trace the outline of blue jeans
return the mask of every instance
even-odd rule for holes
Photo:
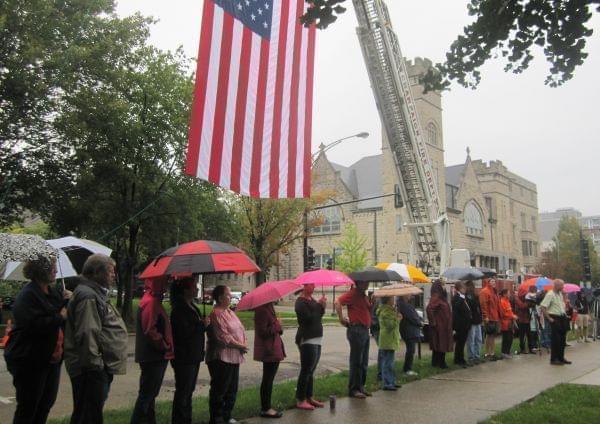
[[[541,332],[541,338],[540,343],[542,347],[546,348],[550,348],[551,346],[551,328],[548,320],[544,320],[544,324],[543,328]]]
[[[476,325],[472,325],[468,333],[467,340],[468,359],[471,361],[475,359],[480,359],[481,348],[483,343],[482,332],[482,327],[480,323]]]
[[[383,383],[385,388],[395,388],[395,367],[394,363],[395,359],[395,350],[378,350],[381,354],[382,360],[382,365],[381,367],[382,371]]]
[[[349,381],[348,390],[350,395],[356,392],[364,392],[368,365],[369,353],[369,331],[366,327],[358,325],[351,325],[347,330],[347,336],[350,346],[349,371]]]

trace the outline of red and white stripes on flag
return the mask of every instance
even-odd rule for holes
[[[305,11],[306,0],[269,0],[257,3],[253,0],[205,0],[204,5],[195,88],[185,172],[244,195],[266,198],[297,198],[310,196],[312,110],[315,39],[315,27],[304,28],[298,19]],[[272,16],[270,38],[262,36],[225,9],[241,7],[272,7]],[[256,12],[244,17],[254,21]]]

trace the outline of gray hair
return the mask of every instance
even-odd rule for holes
[[[109,266],[115,266],[116,262],[108,256],[101,254],[93,254],[87,258],[83,266],[82,275],[87,278],[92,278],[96,275],[100,273],[106,272]]]

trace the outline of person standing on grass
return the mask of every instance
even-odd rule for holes
[[[502,342],[502,346],[501,350],[503,359],[512,359],[511,349],[512,347],[514,327],[517,317],[513,312],[510,300],[510,292],[507,288],[500,291],[500,305],[501,311],[500,316],[501,322]]]
[[[564,281],[560,279],[555,279],[553,290],[547,292],[540,306],[545,318],[551,327],[551,365],[558,365],[571,364],[571,361],[566,360],[564,356],[564,352],[566,344],[566,337],[569,327],[569,320],[566,314],[565,302],[562,291],[564,286]]]
[[[454,296],[452,306],[452,318],[453,328],[455,335],[454,364],[465,367],[467,364],[464,357],[465,346],[472,321],[472,314],[465,295],[466,291],[466,287],[464,283],[459,281],[455,285],[456,294]]]
[[[496,282],[493,278],[488,280],[487,284],[480,292],[479,297],[483,321],[483,328],[485,335],[485,358],[489,360],[497,360],[498,358],[495,354],[495,338],[500,328],[499,324],[500,318],[500,300],[496,291]]]
[[[371,394],[366,390],[365,386],[367,374],[369,354],[369,330],[371,323],[371,310],[372,306],[365,293],[368,286],[368,281],[358,281],[354,287],[339,297],[335,303],[335,308],[341,324],[347,328],[346,334],[350,346],[349,369],[349,376],[348,393],[350,397],[364,399]],[[345,305],[347,308],[348,318],[344,318],[342,309]]]
[[[244,362],[244,355],[248,350],[244,326],[234,312],[230,309],[231,295],[229,287],[220,285],[213,289],[213,298],[216,302],[209,317],[210,322],[206,353],[206,360],[211,378],[209,396],[210,423],[233,423],[237,422],[231,415],[237,396],[240,364]]]
[[[298,297],[295,303],[295,311],[298,323],[298,329],[295,337],[295,341],[300,351],[300,373],[298,379],[296,390],[296,408],[304,410],[311,410],[324,407],[324,403],[314,398],[313,389],[314,373],[320,358],[323,333],[322,316],[324,315],[327,297],[323,296],[317,302],[312,296],[315,288],[314,284],[305,284],[301,293]]]
[[[155,410],[155,399],[158,395],[162,384],[168,361],[174,358],[172,331],[169,318],[163,307],[162,302],[164,296],[166,280],[145,280],[145,292],[140,301],[137,313],[136,328],[135,360],[139,365],[141,370],[138,395],[134,408],[130,424],[147,423],[152,424],[156,423]]]
[[[399,325],[401,318],[394,305],[394,297],[383,297],[376,313],[379,321],[380,329],[378,346],[381,353],[382,362],[381,366],[383,386],[383,390],[395,391],[401,386],[396,384],[395,367],[395,353],[400,347]]]
[[[577,314],[578,339],[584,342],[588,342],[588,329],[590,320],[589,317],[590,307],[585,295],[582,291],[578,291],[576,296],[575,307]]]
[[[273,386],[273,382],[280,363],[286,356],[283,342],[281,337],[283,330],[281,323],[277,318],[273,302],[257,307],[254,311],[255,337],[254,342],[254,360],[263,363],[263,374],[260,388],[261,406],[260,416],[267,418],[281,418],[283,413],[272,408],[271,401]]]
[[[481,363],[481,348],[483,343],[482,330],[482,315],[480,302],[473,281],[467,281],[465,284],[466,289],[465,296],[471,312],[471,325],[467,337],[467,343],[468,359],[469,363],[476,364]]]
[[[403,372],[408,376],[417,376],[416,372],[412,370],[416,345],[421,335],[421,328],[423,327],[423,323],[411,301],[414,296],[410,295],[409,296],[399,297],[396,304],[398,312],[401,314],[402,318],[399,325],[400,334],[406,346],[405,357],[403,368]]]
[[[93,254],[87,258],[83,266],[82,275],[68,306],[65,333],[64,353],[66,369],[70,376],[73,393],[73,411],[70,424],[95,424],[103,422],[103,409],[114,376],[126,373],[128,335],[126,326],[116,308],[109,302],[108,292],[115,279],[115,262],[110,257],[100,254]]]
[[[13,419],[13,424],[45,423],[57,396],[60,378],[63,349],[63,330],[67,313],[65,306],[71,293],[66,291],[62,294],[53,287],[57,270],[55,260],[42,257],[25,262],[23,274],[30,282],[24,286],[17,296],[12,309],[14,322],[8,342],[5,348],[4,356],[8,370],[13,378],[17,403]]]
[[[448,368],[445,359],[446,352],[453,352],[452,331],[453,333],[452,313],[446,297],[446,292],[441,282],[437,281],[432,284],[431,291],[431,296],[428,304],[426,310],[429,323],[429,331],[430,347],[432,351],[432,366],[444,369]]]
[[[205,335],[206,329],[209,324],[208,318],[204,318],[194,302],[198,295],[198,287],[194,278],[186,278],[171,282],[170,300],[172,308],[170,317],[173,336],[174,357],[171,361],[171,365],[174,371],[175,381],[175,390],[172,409],[172,424],[192,424],[192,395],[195,389],[200,366],[205,357]]]

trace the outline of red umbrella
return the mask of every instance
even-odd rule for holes
[[[347,275],[339,271],[318,269],[320,270],[308,271],[301,274],[295,279],[295,282],[301,284],[313,284],[320,287],[333,286],[350,285],[354,283]]]
[[[243,296],[236,308],[238,311],[254,309],[260,306],[277,300],[289,294],[302,289],[302,285],[297,283],[292,280],[286,280],[282,281],[272,281],[263,283]]]
[[[260,268],[240,249],[229,244],[217,241],[199,240],[186,243],[167,249],[149,264],[138,278],[143,279],[154,278],[162,276],[181,276],[197,274],[232,273],[259,272]]]

